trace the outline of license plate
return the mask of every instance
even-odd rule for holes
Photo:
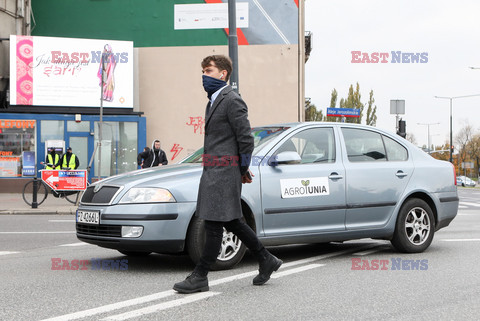
[[[79,223],[92,224],[99,224],[99,212],[95,211],[87,211],[77,210],[77,222]]]

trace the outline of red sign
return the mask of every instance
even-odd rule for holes
[[[54,190],[60,190],[81,191],[85,190],[87,186],[87,175],[86,170],[41,170],[41,176],[42,180],[50,187]]]

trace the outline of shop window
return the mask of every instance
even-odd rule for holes
[[[137,122],[102,122],[101,166],[101,176],[104,177],[119,174],[137,169],[137,157],[138,153],[137,149],[138,143],[138,126]],[[98,164],[99,156],[99,151],[96,152],[94,163],[95,161],[95,176],[99,176],[99,168]],[[99,134],[99,122],[95,122],[95,144],[98,144]]]
[[[23,174],[28,176],[31,175],[35,175],[34,161],[35,149],[35,136],[36,120],[22,120],[0,119],[0,177],[19,177]],[[23,167],[22,158],[26,154],[28,155],[29,163],[28,165],[29,169],[28,173],[22,171]]]
[[[64,137],[64,121],[62,120],[41,120],[41,142],[43,143],[47,140],[65,140]]]
[[[77,122],[75,121],[67,121],[67,131],[70,132],[89,132],[90,130],[90,122],[88,121]]]

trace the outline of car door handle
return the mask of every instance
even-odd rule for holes
[[[331,173],[328,178],[334,180],[339,179],[343,179],[343,176],[338,174],[339,173]]]
[[[402,172],[404,171],[399,170],[398,172],[397,170],[396,176],[400,178],[402,178],[408,175],[409,174]]]

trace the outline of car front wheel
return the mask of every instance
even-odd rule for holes
[[[222,242],[220,251],[216,261],[211,267],[211,270],[223,270],[232,268],[241,261],[246,251],[246,247],[236,235],[228,231],[224,228]],[[205,238],[204,221],[194,216],[190,225],[187,236],[186,244],[188,253],[193,262],[197,264],[200,260],[205,242]]]
[[[429,247],[433,239],[434,233],[434,220],[433,213],[429,205],[424,201],[420,199],[410,199],[405,202],[401,208],[398,216],[394,234],[391,243],[398,251],[408,253],[418,253],[422,252]]]

